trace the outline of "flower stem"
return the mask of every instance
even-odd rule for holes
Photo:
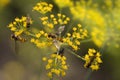
[[[88,39],[80,41],[82,43],[91,41],[93,39],[89,38],[91,39]]]
[[[33,37],[37,37],[35,35],[27,31],[26,34],[32,36]]]
[[[78,55],[74,52],[69,49],[67,49],[69,52],[82,60],[84,61],[86,60],[82,57]]]

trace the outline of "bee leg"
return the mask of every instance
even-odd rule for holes
[[[16,40],[14,45],[16,46],[14,46],[15,54],[18,54],[18,46]]]
[[[54,54],[59,54],[57,55],[63,56],[64,52],[64,48],[59,48],[61,49],[57,51],[59,52],[54,52]]]
[[[59,55],[63,56],[64,52],[64,48],[60,48],[60,50],[58,52]]]

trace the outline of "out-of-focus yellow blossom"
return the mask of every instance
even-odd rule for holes
[[[119,46],[120,39],[119,36],[119,32],[118,32],[120,29],[119,22],[120,6],[119,4],[120,0],[114,0],[116,1],[111,0],[107,1],[102,1],[104,2],[103,6],[99,6],[97,2],[96,5],[100,7],[104,7],[104,11],[105,11],[107,15],[101,13],[96,6],[96,8],[95,8],[91,5],[95,5],[92,1],[94,0],[88,1],[82,0],[83,1],[78,1],[75,6],[70,7],[70,10],[73,15],[75,19],[78,19],[84,23],[84,24],[89,25],[87,28],[90,32],[93,42],[99,47],[102,47],[104,45],[114,46],[118,48],[119,48],[120,44]],[[89,2],[89,5],[88,3]]]
[[[70,0],[54,0],[54,1],[59,7],[60,8],[68,7],[73,6],[73,2]]]
[[[9,3],[10,3],[10,0],[0,0],[0,9],[1,9]]]
[[[120,4],[119,6],[120,0],[115,0],[115,4],[117,8],[120,8]]]
[[[106,27],[105,19],[104,19],[102,14],[100,13],[101,12],[96,9],[98,8],[94,8],[90,6],[93,4],[92,0],[90,0],[87,2],[83,0],[81,3],[81,1],[76,3],[76,5],[70,8],[70,10],[73,15],[75,19],[78,19],[87,25],[89,25],[87,28],[90,32],[92,39],[97,46],[101,47],[104,43],[106,39],[105,36],[105,32],[106,30],[105,25]],[[103,31],[100,31],[101,30]]]
[[[33,10],[37,11],[43,14],[48,13],[46,12],[51,12],[51,11],[53,7],[53,5],[51,4],[49,4],[45,2],[40,2],[36,4],[33,8]]]
[[[105,23],[107,24],[102,26],[104,27],[103,28],[96,26],[96,28],[94,27],[91,28],[92,31],[91,36],[92,34],[92,38],[96,45],[100,47],[105,44],[106,45],[110,47],[111,47],[115,48],[113,47],[119,48],[120,44],[119,46],[120,40],[119,36],[120,37],[119,33],[120,34],[119,32],[120,28],[120,22],[119,24],[120,17],[119,13],[120,15],[120,9],[119,11],[120,7],[118,6],[112,7],[113,3],[112,4],[111,0],[107,1],[106,0],[106,4],[107,4],[111,5],[107,7],[110,9],[112,9],[108,11],[110,12],[103,15]],[[118,0],[114,1],[116,2],[120,1]],[[108,10],[106,7],[105,10],[107,9]]]
[[[68,65],[66,63],[66,57],[65,56],[61,56],[56,54],[51,54],[49,58],[43,57],[43,59],[45,62],[47,58],[47,62],[46,69],[48,71],[48,75],[47,73],[48,77],[52,78],[53,75],[60,76],[65,76],[66,72],[67,69],[68,71]]]
[[[92,8],[87,8],[87,6],[79,5],[81,4],[76,4],[76,6],[71,7],[70,10],[75,19],[78,19],[84,23],[85,23],[90,26],[96,26],[103,27],[105,24],[104,18],[103,18],[102,14],[99,14],[101,13],[97,10]],[[99,20],[98,21],[98,19],[99,19]]]
[[[27,28],[27,17],[23,16],[22,16],[21,20],[20,18],[15,18],[15,21],[14,21],[8,25],[8,29],[9,27],[11,31],[14,32],[15,35],[18,36],[22,34]],[[30,24],[32,24],[32,20],[30,20]]]
[[[104,5],[103,8],[107,10],[112,11],[113,7],[113,1],[111,0],[107,0],[109,1],[104,1]]]
[[[93,70],[98,70],[100,65],[102,62],[101,57],[100,59],[101,55],[101,54],[94,49],[89,49],[88,51],[88,55],[87,53],[84,58],[85,62],[84,67],[87,68],[91,68]]]
[[[103,28],[92,27],[92,29],[91,33],[92,39],[97,46],[100,47],[103,45],[107,38],[106,37],[106,33],[105,35],[106,30]],[[101,32],[101,30],[102,30],[102,31]]]
[[[117,48],[119,48],[120,44],[119,45],[120,41],[120,31],[119,33],[120,29],[120,24],[119,19],[120,21],[120,14],[119,16],[120,12],[120,11],[116,9],[114,9],[112,13],[111,11],[112,17],[111,19],[111,15],[109,15],[105,16],[107,24],[106,29],[107,27],[107,30],[105,34],[106,34],[107,41],[106,39],[107,44],[109,44],[109,46],[113,46]],[[116,46],[117,45],[119,46]]]

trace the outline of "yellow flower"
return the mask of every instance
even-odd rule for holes
[[[68,21],[70,21],[70,18],[68,17],[65,19]]]
[[[60,17],[61,17],[61,13],[58,13],[57,16]]]
[[[81,24],[78,24],[78,27],[81,28]]]
[[[23,21],[26,21],[27,18],[24,16],[23,15],[21,20]]]
[[[48,63],[50,64],[54,61],[52,59],[48,59]]]
[[[17,36],[23,33],[23,31],[25,30],[21,29],[20,30],[15,32],[16,37]]]
[[[19,22],[19,18],[15,18],[15,21],[18,22]]]
[[[61,70],[61,75],[64,76],[66,75],[66,72],[62,71]]]
[[[16,27],[11,27],[10,31],[11,30],[12,31],[16,31]]]
[[[98,70],[99,68],[99,66],[97,65],[92,65],[89,67],[93,70]]]
[[[96,57],[96,61],[99,63],[102,63],[102,61],[100,57]]]
[[[41,29],[40,34],[43,35],[44,33],[43,29],[42,31]]]
[[[84,58],[86,60],[84,61],[89,61],[90,59],[89,55],[87,53]]]
[[[67,33],[67,36],[70,37],[72,35],[69,33]]]
[[[47,74],[49,78],[52,78],[52,73],[50,72]]]
[[[75,43],[78,45],[80,45],[80,41],[76,40]]]
[[[51,14],[50,17],[53,18],[54,18],[54,14]]]
[[[38,38],[42,35],[39,33],[35,35],[37,38]]]
[[[65,65],[67,63],[64,61],[62,61],[62,65]]]
[[[51,67],[48,63],[46,66],[46,70],[50,69]]]
[[[68,66],[64,65],[62,65],[62,68],[65,70],[69,69],[68,68]]]
[[[35,42],[35,39],[33,38],[32,37],[31,42]]]
[[[54,73],[59,76],[60,75],[60,71],[61,70],[55,69]]]
[[[45,57],[43,57],[42,60],[45,61],[48,59]]]

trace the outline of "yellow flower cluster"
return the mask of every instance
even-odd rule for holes
[[[40,20],[41,20],[43,25],[48,27],[49,28],[54,28],[55,26],[60,24],[61,25],[66,25],[70,20],[70,18],[68,17],[66,17],[66,15],[59,13],[58,13],[56,18],[54,14],[49,15],[51,16],[49,17],[41,17]]]
[[[68,70],[68,65],[66,63],[66,57],[65,56],[61,56],[56,54],[51,54],[50,58],[43,57],[43,61],[47,61],[46,70],[48,70],[49,71],[47,75],[48,75],[48,77],[52,78],[54,75],[55,77],[55,75],[60,77],[61,76],[65,76],[66,74],[66,70]]]
[[[22,34],[27,28],[28,25],[27,18],[28,17],[22,16],[21,20],[20,18],[15,18],[15,21],[14,21],[8,25],[8,26],[12,32],[14,32],[15,35],[18,36]],[[32,24],[32,20],[30,19],[29,25]]]
[[[48,13],[46,12],[51,12],[51,11],[53,7],[53,5],[51,4],[49,4],[45,2],[40,2],[36,4],[33,8],[33,10],[37,11],[43,14]]]
[[[63,38],[63,42],[67,43],[68,45],[72,47],[75,51],[79,49],[80,41],[80,40],[85,39],[86,36],[87,38],[88,33],[86,29],[82,29],[82,27],[79,23],[77,26],[78,27],[73,27],[73,31],[71,35],[71,33],[67,33],[67,36]]]
[[[70,0],[54,0],[54,1],[60,8],[69,7],[73,5],[72,1]]]
[[[99,68],[100,63],[102,63],[102,61],[100,57],[101,57],[101,54],[94,49],[90,49],[88,50],[88,54],[86,54],[84,58],[85,62],[84,67],[87,68],[91,68],[93,70],[98,70]]]
[[[40,30],[38,34],[37,32],[34,37],[36,38],[32,38],[31,41],[33,43],[38,47],[41,48],[52,45],[52,40],[48,38],[48,34],[42,30]]]

